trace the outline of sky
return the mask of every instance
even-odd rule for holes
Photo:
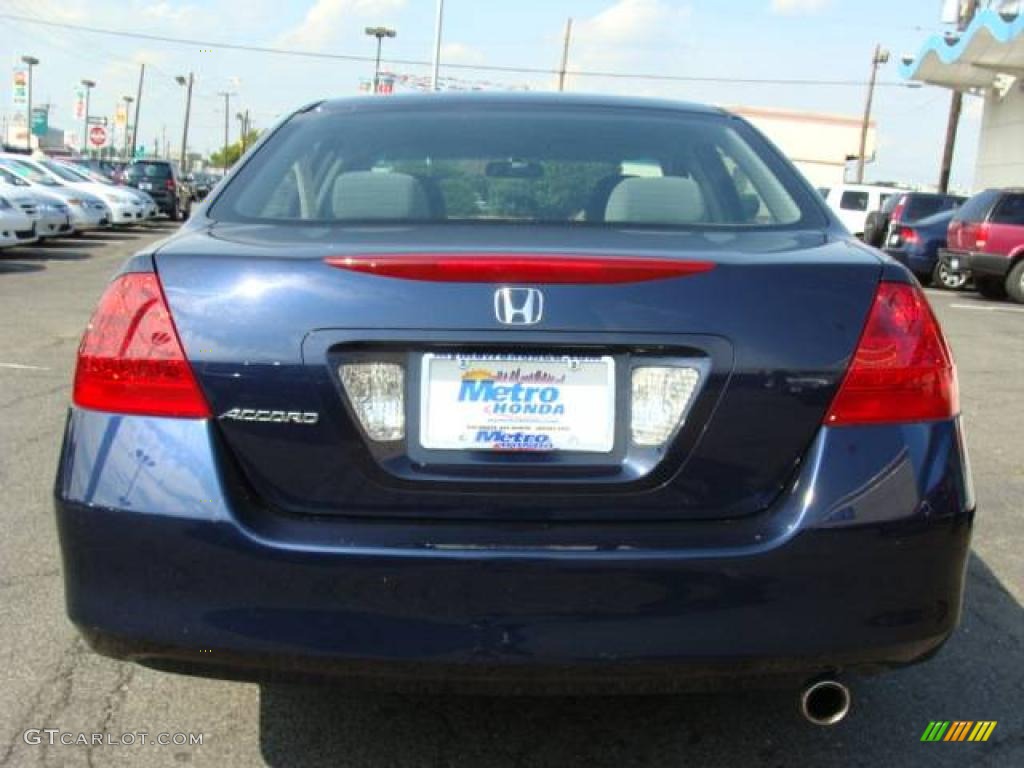
[[[638,95],[720,104],[806,110],[858,117],[862,114],[873,48],[879,43],[892,52],[890,63],[881,68],[873,116],[878,125],[878,157],[867,169],[867,180],[894,180],[914,184],[936,183],[951,93],[935,87],[907,88],[897,72],[901,55],[918,53],[928,37],[945,29],[940,23],[942,0],[492,0],[446,0],[441,74],[466,80],[537,89],[554,88],[556,75],[445,68],[444,64],[558,69],[567,18],[574,20],[569,70],[723,78],[853,80],[855,85],[763,84],[569,76],[568,90]],[[411,75],[429,75],[429,65],[387,64],[389,58],[429,62],[433,48],[436,0],[4,0],[0,4],[0,62],[16,63],[24,54],[41,59],[34,72],[34,103],[51,103],[51,125],[71,129],[75,85],[84,77],[96,81],[90,113],[113,117],[116,102],[136,91],[140,62],[147,64],[140,119],[139,143],[150,146],[164,135],[176,154],[181,138],[186,93],[174,76],[196,73],[189,150],[207,153],[224,143],[224,91],[230,92],[231,137],[238,138],[237,111],[248,109],[255,128],[267,128],[289,110],[319,98],[357,94],[360,81],[372,77],[373,63],[224,49],[216,45],[157,42],[44,26],[2,15],[204,41],[372,57],[376,42],[363,33],[366,25],[394,27],[398,37],[383,41],[384,68]],[[982,101],[970,95],[966,100],[952,179],[954,187],[971,189]],[[0,116],[10,115],[12,97],[9,75],[0,79]]]

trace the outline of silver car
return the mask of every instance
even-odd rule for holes
[[[82,232],[110,226],[112,218],[111,210],[99,197],[88,192],[65,185],[36,169],[30,163],[22,163],[18,159],[9,157],[0,157],[0,169],[5,169],[14,174],[29,184],[29,188],[34,192],[42,192],[54,196],[69,207],[72,232]]]
[[[0,168],[0,193],[11,203],[20,209],[34,220],[37,234],[41,239],[57,237],[71,233],[72,229],[70,206],[60,197],[37,188],[33,189],[31,184],[6,168]]]

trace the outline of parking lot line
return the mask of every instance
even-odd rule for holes
[[[951,308],[972,310],[996,312],[1024,313],[1024,308],[997,306],[979,306],[966,304],[953,303],[949,305]]]
[[[8,369],[21,370],[47,371],[51,368],[15,363],[0,363],[0,368]]]

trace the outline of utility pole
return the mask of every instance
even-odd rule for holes
[[[879,45],[876,45],[872,59],[871,72],[863,120],[861,130],[856,179],[857,184],[863,183],[866,157],[867,139],[872,109],[874,92],[877,78],[877,74],[879,66],[888,62],[890,53]]]
[[[129,156],[129,148],[134,145],[134,140],[130,138],[137,129],[137,124],[133,126],[129,130],[128,120],[131,110],[131,103],[135,100],[131,95],[126,95],[122,97],[125,104],[125,115],[126,121],[125,125],[124,150],[125,160],[130,162],[134,154],[134,150]]]
[[[135,112],[133,129],[131,132],[131,154],[129,160],[134,156],[136,148],[136,140],[139,130],[139,124],[141,101],[145,69],[145,63],[140,64],[140,73],[135,104]]]
[[[32,148],[32,131],[31,126],[32,118],[33,74],[33,68],[40,63],[39,59],[31,56],[21,56],[21,61],[28,66],[27,89],[27,94],[26,147],[31,154]]]
[[[961,90],[954,90],[951,99],[945,140],[938,185],[939,194],[944,194],[948,192],[959,122],[962,110],[963,94]],[[968,27],[973,20],[978,10],[978,0],[965,0],[961,5],[961,11],[958,22],[958,30],[962,32]]]
[[[224,137],[222,163],[222,169],[225,175],[228,167],[227,159],[229,140],[229,123],[230,113],[229,102],[231,93],[226,91],[218,94],[224,97]]]
[[[439,90],[439,72],[442,37],[444,0],[437,0],[436,12],[435,35],[435,40],[432,65],[432,71],[430,85],[430,90],[435,91]]]
[[[375,27],[365,27],[365,34],[376,38],[377,42],[373,86],[373,92],[376,96],[379,91],[379,82],[382,42],[383,38],[396,38],[396,30],[380,26]]]
[[[187,144],[193,83],[193,73],[190,72],[187,79],[182,76],[176,76],[176,82],[180,85],[187,86],[185,115],[182,136],[180,158],[180,167],[183,174],[187,171],[186,167],[187,163]]]
[[[564,91],[570,44],[573,20],[570,16],[567,20],[565,29],[564,40],[561,63],[559,71],[558,92]]]
[[[89,156],[88,147],[89,121],[90,105],[90,99],[91,89],[96,85],[95,81],[84,79],[80,83],[85,89],[84,120],[84,124],[82,137],[82,147],[84,156]]]

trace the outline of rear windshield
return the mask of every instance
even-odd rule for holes
[[[928,217],[938,212],[956,207],[962,199],[944,196],[934,196],[912,195],[908,201],[904,217],[908,221],[914,221]]]
[[[131,164],[126,170],[126,175],[130,178],[136,179],[143,178],[154,178],[161,179],[169,177],[171,174],[170,166],[165,163],[140,162]]]
[[[334,224],[369,222],[509,222],[570,225],[681,227],[689,228],[826,226],[825,219],[811,192],[750,127],[724,116],[638,110],[498,108],[332,111],[329,107],[294,116],[235,174],[209,214],[222,221]]]
[[[954,220],[961,221],[976,222],[980,222],[985,220],[994,202],[996,201],[1000,194],[998,190],[985,190],[966,201],[957,211]]]

